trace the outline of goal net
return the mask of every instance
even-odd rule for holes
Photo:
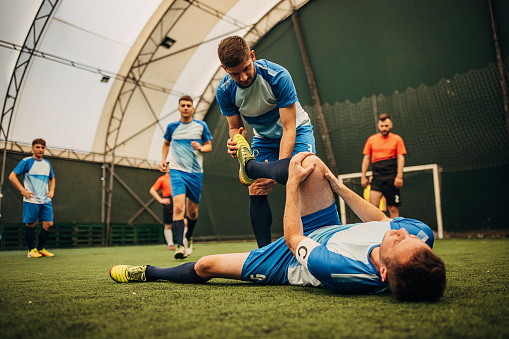
[[[404,167],[404,185],[400,190],[401,203],[400,210],[400,215],[422,221],[428,225],[437,232],[439,239],[443,238],[443,230],[441,204],[440,181],[440,167],[436,164]],[[361,196],[363,196],[364,189],[361,185],[361,172],[339,175],[338,179],[348,187]],[[342,224],[360,222],[360,220],[354,213],[345,203],[343,199],[339,199],[341,218]],[[368,178],[373,172],[367,172]]]

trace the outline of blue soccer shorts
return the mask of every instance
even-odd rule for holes
[[[53,222],[53,210],[51,202],[43,204],[36,204],[23,201],[23,222],[28,224],[35,223],[39,221],[48,222]]]
[[[174,197],[182,194],[186,194],[186,197],[195,204],[199,204],[200,200],[203,181],[203,173],[192,173],[184,172],[179,170],[171,169],[170,172],[170,179],[171,183],[172,197]]]
[[[287,275],[290,264],[296,264],[297,260],[286,245],[283,236],[276,241],[265,246],[251,251],[243,266],[241,276],[241,280],[264,284],[289,284]],[[324,226],[337,225],[341,225],[335,203],[329,206],[329,207],[306,216],[302,217],[303,229],[306,236],[317,229]]]
[[[256,160],[262,162],[266,160],[270,163],[279,159],[279,155],[281,139],[273,139],[254,136],[251,148],[253,154]],[[305,125],[297,128],[296,140],[292,156],[301,152],[311,152],[316,154],[316,148],[312,125]]]

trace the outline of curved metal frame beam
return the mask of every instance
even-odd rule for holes
[[[169,33],[188,8],[193,6],[227,21],[240,29],[249,27],[211,7],[196,1],[177,0],[173,2],[157,24],[132,64],[127,77],[130,81],[124,80],[112,110],[105,139],[103,173],[103,209],[102,214],[106,229],[106,245],[109,241],[109,231],[111,220],[111,215],[113,184],[116,177],[114,170],[116,148],[157,124],[172,112],[158,119],[156,115],[152,110],[149,100],[139,85],[148,65],[161,59],[198,46],[191,46],[159,58],[154,58],[155,53],[160,47],[160,43]],[[265,34],[277,24],[287,18],[295,11],[305,4],[310,0],[282,0],[277,4],[254,25],[249,30],[245,37],[248,42],[252,45],[259,41]],[[119,133],[126,113],[133,95],[139,89],[154,118],[154,122],[142,128],[124,140],[119,141]],[[220,66],[203,93],[198,99],[195,115],[197,119],[203,119],[215,98],[215,88],[221,79]],[[171,95],[184,95],[172,89]],[[180,15],[175,15],[174,11],[181,11]],[[106,170],[109,170],[109,176],[106,176]],[[168,27],[164,32],[163,27]]]
[[[26,74],[27,69],[32,58],[35,48],[39,42],[48,22],[53,14],[59,0],[43,0],[43,1],[33,21],[20,52],[8,86],[2,110],[2,114],[0,122],[0,138],[4,140],[3,157],[0,184],[0,219],[1,217],[1,203],[3,196],[3,190],[5,174],[5,166],[7,149],[7,145],[14,109],[22,83]]]
[[[272,28],[292,15],[293,12],[295,12],[311,0],[281,0],[269,11],[246,33],[244,37],[250,46],[256,45]],[[195,117],[198,119],[204,119],[210,107],[213,103],[215,99],[215,91],[219,83],[224,77],[224,72],[220,66],[198,100],[195,111]]]

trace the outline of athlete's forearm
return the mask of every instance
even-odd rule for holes
[[[49,179],[49,194],[50,192],[53,196],[55,191],[56,185],[56,180],[54,176],[53,178]]]
[[[212,150],[212,146],[211,142],[207,142],[209,143],[205,143],[201,146],[200,151],[200,152],[204,153],[211,152]]]
[[[376,207],[367,201],[351,190],[345,185],[340,182],[331,172],[328,172],[326,177],[329,181],[334,192],[340,196],[345,202],[363,222],[376,221],[388,221],[393,219],[386,218],[388,217]]]
[[[403,171],[405,163],[405,159],[404,155],[398,155],[397,158],[397,177],[402,178],[403,178]]]
[[[162,203],[162,199],[158,193],[154,188],[151,188],[150,191],[149,191],[152,196],[160,203]]]
[[[369,168],[370,162],[370,157],[369,155],[365,155],[362,162],[361,169],[362,175],[363,177],[367,175],[366,174]]]
[[[283,130],[283,134],[281,138],[280,146],[279,159],[287,158],[292,156],[295,147],[296,137],[296,104],[294,103],[279,109],[281,123]]]
[[[162,164],[164,163],[165,165],[167,157],[169,152],[170,144],[170,143],[166,141],[163,143],[162,150]]]
[[[286,188],[286,200],[284,214],[284,236],[285,242],[289,249],[294,255],[297,247],[300,241],[304,238],[303,233],[303,228],[299,208],[299,199],[298,184],[291,180],[288,180]]]
[[[9,174],[9,179],[11,182],[15,187],[17,189],[18,189],[21,193],[23,189],[24,190],[23,184],[22,186],[19,180],[18,181],[17,175],[15,172],[11,172],[10,176]]]
[[[283,137],[282,135],[280,146],[279,159],[283,159],[291,157],[293,153],[294,147],[295,149],[296,135],[296,130],[288,130],[283,132]]]

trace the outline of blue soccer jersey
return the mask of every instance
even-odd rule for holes
[[[422,222],[413,219],[397,218],[390,222],[370,222],[339,226],[327,226],[315,231],[308,235],[309,238],[316,241],[316,247],[311,248],[304,261],[305,265],[293,262],[288,269],[288,277],[290,284],[301,285],[301,284],[322,285],[333,292],[349,294],[363,294],[380,292],[387,289],[388,285],[382,281],[379,273],[369,259],[372,250],[380,244],[386,232],[392,229],[405,228],[408,232],[420,238],[431,248],[435,239],[430,228]],[[304,280],[307,276],[311,277],[309,281]]]
[[[33,198],[28,198],[24,197],[23,201],[35,204],[46,204],[52,201],[47,195],[49,189],[48,184],[50,179],[54,178],[54,173],[50,163],[45,159],[37,160],[32,157],[26,157],[17,165],[13,171],[15,174],[23,176],[24,188],[33,193]]]
[[[295,103],[297,111],[296,120],[296,127],[298,127],[311,124],[308,114],[305,112],[298,101],[297,95],[293,81],[288,71],[280,65],[261,59],[254,62],[256,69],[256,74],[255,79],[251,85],[245,88],[239,87],[232,78],[228,75],[221,81],[216,91],[216,99],[220,107],[222,114],[226,116],[233,116],[237,114],[241,114],[248,124],[253,127],[255,136],[276,139],[281,138],[283,131],[279,113],[279,109]]]
[[[265,284],[289,284],[303,286],[311,286],[324,287],[335,293],[348,294],[369,294],[381,292],[388,288],[388,284],[382,281],[379,273],[369,259],[372,250],[380,244],[386,232],[392,229],[404,228],[411,234],[415,235],[425,242],[431,248],[435,239],[430,228],[422,222],[413,219],[397,218],[390,222],[374,222],[316,227],[318,219],[322,219],[325,225],[329,225],[335,210],[335,205],[316,213],[311,223],[314,230],[309,233],[306,232],[306,224],[311,221],[303,219],[304,231],[307,236],[306,253],[301,253],[299,248],[296,254],[301,258],[299,262],[286,246],[283,237],[260,249],[253,250],[248,257],[242,271],[242,280]]]
[[[212,137],[207,125],[204,121],[193,120],[189,123],[182,123],[180,120],[169,124],[164,137],[167,141],[171,142],[169,152],[169,168],[178,170],[189,173],[203,173],[203,155],[200,151],[193,149],[191,142],[196,141],[203,145],[203,143],[210,141]]]

